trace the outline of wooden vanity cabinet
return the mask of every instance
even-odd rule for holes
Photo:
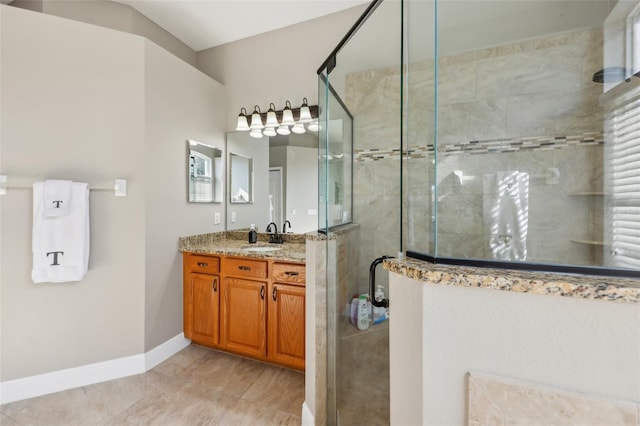
[[[288,367],[304,370],[305,364],[305,291],[306,277],[304,264],[244,257],[222,256],[207,256],[184,253],[184,322],[185,336],[200,344]]]
[[[183,297],[183,324],[185,337],[189,338],[194,342],[208,346],[217,346],[219,342],[219,310],[220,282],[219,269],[220,261],[219,257],[207,256],[183,253],[184,274]]]
[[[268,262],[263,260],[256,260],[244,258],[234,258],[228,257],[223,259],[223,277],[221,316],[222,327],[221,332],[221,347],[236,353],[263,359],[266,355],[267,341],[266,318],[266,296],[268,285]]]
[[[269,338],[268,345],[268,357],[273,361],[300,369],[304,369],[305,363],[305,284],[306,278],[305,265],[274,262],[272,272],[272,279],[269,292],[268,333]]]

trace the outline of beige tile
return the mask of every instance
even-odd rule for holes
[[[238,356],[214,350],[207,349],[206,354],[196,363],[192,364],[183,370],[177,372],[175,377],[192,384],[196,383],[205,389],[221,392],[231,396],[240,397],[254,382],[267,367],[267,364]]]
[[[225,406],[225,413],[219,424],[228,425],[291,425],[300,423],[300,417],[265,407],[259,404],[241,399],[235,399]]]
[[[568,425],[599,426],[603,425],[612,426],[617,425],[634,426],[638,420],[637,405],[623,401],[614,401],[597,398],[593,396],[564,391],[559,389],[483,376],[476,376],[469,379],[469,405],[470,419],[485,424],[480,416],[489,404],[495,405],[503,413],[507,425]]]
[[[18,414],[14,416],[10,416],[0,413],[0,425],[5,426],[24,426],[28,425],[33,426],[45,426],[45,423],[43,422],[23,414]]]
[[[226,409],[236,399],[219,393],[212,393],[206,397],[195,397],[184,392],[179,392],[171,396],[153,396],[142,400],[135,404],[123,413],[112,420],[108,425],[132,425],[136,424],[155,425],[188,425],[211,424],[220,424]]]
[[[94,397],[88,393],[85,388],[79,388],[7,404],[4,408],[2,413],[16,420],[29,423],[32,419],[34,424],[65,425],[92,425],[105,423],[115,415],[118,407],[110,405],[111,400]]]
[[[257,403],[264,406],[280,411],[295,415],[299,415],[304,401],[304,373],[283,368],[269,368],[264,370],[250,388],[242,395],[242,399]]]
[[[299,425],[301,421],[299,415],[304,397],[304,374],[198,346],[192,345],[147,373],[3,405],[0,409],[0,422],[3,426],[26,425],[32,426],[139,425],[184,425],[217,424],[224,425],[247,424],[266,424]],[[259,401],[254,403],[240,398],[251,387],[249,396]],[[276,394],[280,397],[275,399],[268,392]]]
[[[482,381],[478,381],[469,375],[468,380],[468,406],[469,415],[468,420],[484,426],[497,426],[505,424],[505,420],[504,415],[498,406],[492,400],[488,394],[484,391]]]

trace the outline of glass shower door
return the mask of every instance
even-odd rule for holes
[[[326,64],[319,77],[321,115],[320,146],[320,228],[328,233],[327,244],[327,424],[356,425],[389,425],[389,338],[387,321],[358,328],[351,318],[352,299],[369,292],[369,267],[374,260],[384,255],[396,256],[401,249],[402,201],[401,168],[402,159],[401,102],[402,95],[401,38],[402,1],[373,2],[366,21],[361,22],[348,40]],[[388,297],[388,273],[378,266],[376,281]],[[392,301],[389,315],[393,315]]]

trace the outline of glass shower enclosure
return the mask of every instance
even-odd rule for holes
[[[354,296],[369,293],[369,266],[379,256],[403,256],[437,263],[620,276],[640,276],[640,2],[636,0],[375,0],[318,71],[320,118],[320,230],[331,236],[335,249],[325,262],[334,279],[327,283],[327,424],[389,424],[388,321],[393,321],[393,299],[388,320],[360,331],[352,322],[350,306]],[[376,279],[388,296],[387,273],[378,267]]]

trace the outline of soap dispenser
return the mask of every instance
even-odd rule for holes
[[[251,244],[253,244],[257,242],[257,232],[255,229],[255,225],[251,223],[250,228],[248,235],[248,242]]]

